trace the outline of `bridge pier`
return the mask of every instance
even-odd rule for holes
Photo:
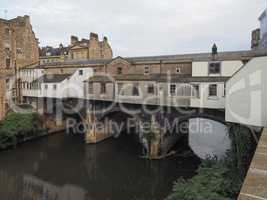
[[[87,113],[85,120],[86,127],[85,138],[85,142],[88,144],[95,144],[113,136],[112,132],[110,132],[109,123],[99,121],[97,118],[95,113],[89,111],[89,113]]]

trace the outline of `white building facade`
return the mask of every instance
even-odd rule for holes
[[[190,106],[193,107],[200,108],[221,109],[225,109],[225,84],[226,80],[230,78],[233,74],[243,66],[243,62],[240,60],[233,60],[229,61],[211,61],[193,62],[192,67],[192,77],[196,78],[196,82],[190,82],[193,87],[192,93],[197,93],[192,95]],[[206,77],[206,81],[197,82],[197,77],[202,78]]]
[[[75,72],[71,74],[44,74],[41,69],[35,69],[36,71],[29,77],[25,77],[23,78],[25,85],[22,81],[22,96],[27,97],[36,97],[43,98],[41,97],[50,98],[56,98],[60,99],[65,98],[84,98],[84,81],[93,76],[93,68],[78,68]],[[40,76],[33,76],[33,74],[37,74]]]

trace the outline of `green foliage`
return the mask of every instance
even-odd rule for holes
[[[12,112],[7,114],[6,118],[1,122],[0,127],[0,148],[6,148],[6,147],[11,145],[15,146],[19,142],[27,138],[38,136],[44,133],[44,129],[42,127],[42,123],[41,119],[37,113],[29,113],[25,114]]]
[[[236,198],[240,190],[247,171],[252,152],[253,142],[251,134],[249,130],[245,127],[238,125],[233,125],[229,127],[230,136],[232,143],[232,147],[224,160],[220,161],[216,159],[210,159],[203,161],[201,165],[198,170],[197,175],[190,180],[186,181],[182,179],[178,180],[174,185],[172,194],[166,200],[204,200],[208,199],[225,200],[231,200]]]

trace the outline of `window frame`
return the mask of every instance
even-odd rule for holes
[[[208,91],[208,96],[211,97],[218,97],[218,84],[209,84]],[[214,88],[211,87],[215,86],[215,93],[217,93],[215,95],[211,93],[214,92],[214,91],[211,90],[214,89]]]
[[[150,83],[150,84],[147,85],[147,93],[150,94],[154,95],[155,93],[155,85]]]
[[[134,83],[132,86],[132,96],[140,96],[139,88],[139,84],[138,83]]]
[[[80,69],[79,72],[79,76],[82,76],[83,74],[83,70]]]
[[[150,73],[150,67],[151,66],[147,65],[145,66],[144,67],[144,75],[149,75]]]
[[[6,58],[5,61],[6,67],[8,70],[11,66],[11,59],[10,58]]]
[[[208,67],[208,73],[209,75],[216,74],[221,74],[222,68],[221,70],[222,67],[221,62],[215,61],[217,62],[209,62]],[[217,72],[216,67],[218,67],[219,68]]]
[[[194,99],[195,98],[199,99],[200,97],[200,84],[195,83],[193,84],[192,85],[191,95]],[[196,96],[195,94],[196,91]],[[197,90],[196,88],[197,86]]]
[[[176,96],[177,94],[177,85],[175,84],[170,84],[169,87],[169,96]],[[173,89],[174,89],[174,93],[173,94]],[[172,88],[173,86],[174,88]]]
[[[120,75],[122,74],[122,67],[117,67],[117,74]]]
[[[106,83],[100,83],[100,94],[106,94]]]

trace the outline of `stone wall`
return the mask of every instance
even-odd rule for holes
[[[0,103],[0,120],[5,116],[6,108],[5,92],[6,88],[6,82],[9,75],[14,75],[17,70],[25,66],[34,64],[38,64],[39,60],[38,42],[32,29],[29,16],[25,16],[21,17],[21,16],[10,20],[0,19],[0,63],[1,83],[0,92],[1,96]],[[19,94],[17,92],[13,94]]]
[[[71,36],[71,44],[69,52],[70,58],[71,59],[92,59],[90,60],[99,59],[110,59],[114,56],[113,55],[112,49],[108,41],[107,37],[104,37],[102,42],[99,39],[98,34],[94,33],[90,33],[90,37],[88,41],[88,39],[84,39],[80,40],[75,36]]]
[[[118,72],[121,71],[121,74],[138,74],[143,75],[147,73],[145,72],[149,72],[146,74],[184,74],[191,75],[192,73],[192,62],[184,62],[164,63],[149,63],[145,64],[143,63],[137,64],[133,64],[125,59],[118,57],[120,58],[117,58],[107,65],[104,71],[101,71],[111,75],[118,75]]]

